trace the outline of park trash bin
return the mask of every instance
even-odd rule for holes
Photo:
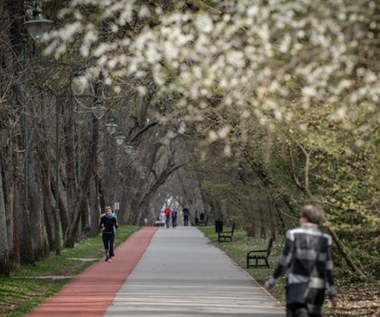
[[[223,221],[219,219],[220,220],[216,220],[215,223],[215,231],[216,233],[221,232],[223,232]]]

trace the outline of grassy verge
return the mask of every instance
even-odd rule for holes
[[[0,316],[7,317],[21,317],[48,297],[58,291],[70,280],[72,276],[76,275],[98,260],[103,257],[104,253],[101,237],[100,235],[78,242],[73,249],[66,249],[62,250],[62,254],[58,256],[53,253],[47,258],[32,265],[25,265],[17,272],[13,272],[10,278],[0,278]],[[136,226],[120,226],[116,236],[116,246],[125,241],[131,234],[140,228]]]

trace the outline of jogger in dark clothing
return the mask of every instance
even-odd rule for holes
[[[100,220],[99,226],[102,231],[102,236],[104,247],[105,248],[106,256],[105,260],[111,263],[111,259],[114,253],[113,247],[114,245],[114,241],[115,237],[114,228],[118,228],[118,224],[116,219],[112,214],[112,208],[107,208],[106,210],[106,214],[101,217]]]

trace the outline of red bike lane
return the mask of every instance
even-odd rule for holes
[[[144,227],[133,234],[115,250],[115,256],[112,263],[108,263],[103,260],[97,262],[75,277],[57,293],[47,299],[25,316],[31,316],[68,317],[76,316],[81,317],[92,317],[103,316],[109,306],[112,302],[116,294],[128,276],[137,264],[144,253],[158,227]]]

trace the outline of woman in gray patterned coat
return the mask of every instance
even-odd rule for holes
[[[281,257],[272,277],[265,282],[264,286],[268,291],[276,284],[282,275],[288,272],[287,289],[287,317],[321,317],[325,293],[326,289],[333,307],[336,307],[337,303],[332,271],[333,265],[331,255],[331,251],[332,241],[331,236],[321,231],[318,227],[323,220],[324,214],[322,209],[319,205],[313,204],[307,204],[301,209],[300,218],[300,227],[287,231],[286,236],[286,242]],[[298,299],[292,301],[293,293],[297,295]]]

